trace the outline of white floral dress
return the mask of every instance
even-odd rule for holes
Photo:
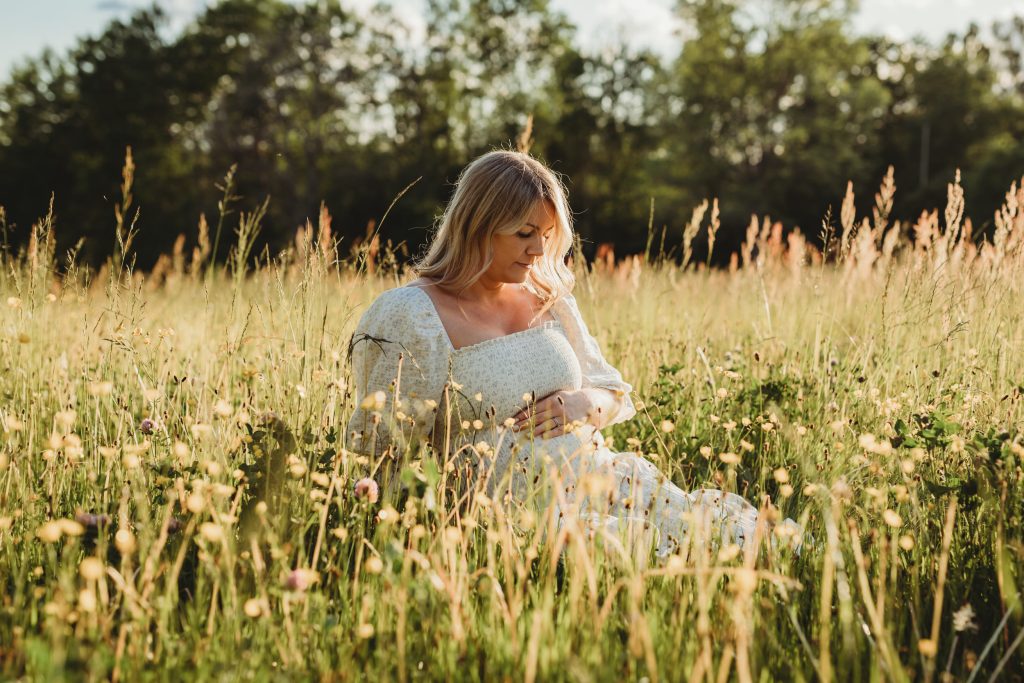
[[[564,296],[550,308],[551,318],[530,329],[454,349],[431,298],[417,286],[405,286],[386,291],[375,300],[359,321],[350,346],[357,407],[348,425],[348,449],[379,455],[391,446],[400,453],[408,444],[428,440],[442,453],[450,453],[461,463],[468,463],[473,477],[485,477],[483,484],[490,497],[545,507],[555,504],[561,514],[575,514],[610,531],[622,530],[626,523],[654,529],[658,554],[663,557],[677,548],[694,519],[704,519],[704,537],[741,544],[754,535],[758,510],[739,495],[706,489],[688,493],[679,488],[642,456],[608,450],[600,433],[590,426],[550,439],[533,439],[528,430],[513,433],[504,423],[526,405],[524,398],[540,399],[554,391],[598,387],[614,391],[621,403],[611,423],[626,421],[636,414],[629,395],[631,387],[605,359],[582,319],[573,296]]]

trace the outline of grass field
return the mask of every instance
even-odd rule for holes
[[[915,226],[888,223],[893,188],[883,185],[874,216],[860,221],[848,200],[824,255],[756,220],[732,270],[712,270],[657,257],[577,267],[580,307],[608,357],[634,385],[639,416],[608,431],[616,449],[643,452],[688,490],[704,485],[740,492],[767,512],[797,519],[810,534],[799,554],[761,539],[744,551],[695,540],[665,564],[656,563],[640,542],[624,553],[570,525],[544,534],[549,521],[481,495],[456,506],[443,457],[420,453],[400,454],[403,486],[374,501],[354,495],[354,482],[380,466],[344,449],[346,420],[353,407],[345,353],[354,322],[373,296],[407,277],[375,248],[339,260],[326,215],[286,253],[246,272],[248,247],[259,221],[248,217],[229,268],[209,269],[206,232],[192,255],[179,248],[148,275],[131,274],[118,257],[96,274],[53,255],[51,225],[41,220],[27,249],[4,257],[0,292],[0,678],[114,680],[603,680],[1022,680],[1024,617],[1019,591],[1024,565],[1024,396],[1024,193],[1016,189],[983,240],[963,218],[962,195],[954,184],[945,213],[924,216]],[[130,253],[131,231],[120,225],[121,253]]]

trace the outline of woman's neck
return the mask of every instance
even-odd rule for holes
[[[521,289],[522,285],[510,283],[490,281],[481,278],[460,292],[456,292],[447,288],[443,288],[448,294],[462,301],[483,304],[496,304],[504,300],[511,294]]]

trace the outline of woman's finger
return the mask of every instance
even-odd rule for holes
[[[561,413],[548,409],[528,414],[522,419],[518,420],[514,428],[519,429],[526,427],[532,422],[535,427],[540,425],[545,421],[556,417],[562,419]]]
[[[563,420],[554,415],[543,420],[537,422],[534,431],[534,435],[545,438],[549,438],[544,435],[562,428],[563,426]]]

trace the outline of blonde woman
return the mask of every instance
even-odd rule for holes
[[[348,427],[349,449],[379,456],[388,451],[396,455],[429,441],[440,456],[455,461],[459,478],[504,503],[533,505],[565,515],[575,514],[613,531],[623,531],[628,521],[655,528],[658,555],[664,556],[677,548],[696,519],[704,519],[703,536],[741,543],[753,537],[759,511],[740,496],[708,490],[686,493],[670,481],[647,460],[632,453],[616,453],[605,447],[599,430],[634,416],[630,385],[607,363],[583,320],[571,292],[575,280],[564,262],[572,244],[571,214],[562,185],[552,171],[527,154],[497,150],[479,157],[464,169],[425,256],[416,264],[417,280],[379,295],[362,317],[350,344],[357,405]]]

